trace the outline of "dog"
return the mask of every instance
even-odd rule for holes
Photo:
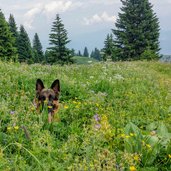
[[[53,82],[50,88],[51,89],[46,89],[41,79],[37,79],[36,84],[36,97],[34,101],[35,104],[38,111],[41,112],[41,110],[45,107],[45,103],[48,108],[48,122],[50,123],[54,121],[54,117],[57,112],[59,108],[59,102],[60,86],[60,81],[57,79]]]

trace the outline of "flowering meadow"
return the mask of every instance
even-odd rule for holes
[[[38,64],[30,65],[15,63],[8,63],[0,62],[0,170],[11,170],[16,171],[20,170],[35,171],[43,170],[48,171],[61,171],[65,170],[74,171],[167,171],[171,170],[171,64],[155,62],[139,62],[95,63],[87,65],[54,66],[42,65]],[[35,95],[35,85],[38,78],[42,79],[46,87],[50,87],[51,83],[56,79],[60,80],[61,84],[60,103],[60,107],[58,112],[55,116],[55,121],[51,124],[47,124],[47,110],[45,107],[41,114],[38,114],[33,103]]]

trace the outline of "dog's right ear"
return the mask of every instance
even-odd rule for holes
[[[37,79],[36,86],[36,94],[40,94],[40,92],[44,89],[44,85],[41,79]]]

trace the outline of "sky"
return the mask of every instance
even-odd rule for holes
[[[44,50],[49,46],[49,36],[53,21],[54,21],[56,14],[59,14],[68,33],[68,37],[71,41],[68,46],[75,49],[76,51],[81,50],[82,53],[85,46],[88,48],[89,52],[96,47],[100,49],[104,47],[104,41],[108,33],[111,33],[111,29],[115,29],[115,23],[121,8],[123,4],[118,0],[14,0],[0,0],[0,7],[8,22],[9,15],[13,14],[18,27],[19,28],[21,24],[23,24],[30,38],[31,43],[35,33],[38,33],[41,42]],[[160,25],[160,42],[161,54],[171,55],[171,23],[169,18],[171,17],[171,0],[149,0],[153,5],[153,9],[159,19]]]

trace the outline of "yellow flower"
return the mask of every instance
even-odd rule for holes
[[[75,104],[78,102],[74,101],[72,102]]]
[[[63,107],[66,109],[70,108],[66,105]]]
[[[130,166],[129,170],[130,168],[130,171],[136,171],[136,170],[135,166]]]
[[[170,154],[168,156],[171,160],[171,154]]]
[[[123,138],[125,137],[125,134],[123,134],[119,135]]]
[[[151,149],[151,145],[150,144],[146,144],[146,147],[150,149]]]
[[[138,154],[135,154],[134,159],[134,160],[138,162],[139,160],[140,162],[140,158]]]
[[[14,129],[17,130],[19,129],[19,126],[14,126]]]
[[[53,106],[48,106],[49,109],[53,108],[51,107]]]
[[[136,134],[131,133],[130,132],[130,136],[134,137],[133,136]]]
[[[32,107],[31,110],[34,111],[35,109],[35,107]]]
[[[7,129],[9,132],[12,128],[13,127],[7,127]]]
[[[126,135],[125,138],[130,138],[130,136],[128,135]]]

